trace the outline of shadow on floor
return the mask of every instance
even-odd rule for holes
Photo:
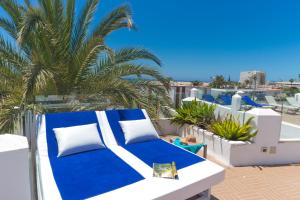
[[[220,199],[212,195],[211,196],[211,200],[220,200]]]

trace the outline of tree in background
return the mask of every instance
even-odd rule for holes
[[[203,84],[203,82],[202,81],[194,80],[196,81],[192,81],[192,85],[195,86],[202,86]]]
[[[250,83],[253,87],[253,89],[256,89],[257,85],[257,74],[253,74],[250,79],[250,81],[249,79]]]
[[[288,88],[284,88],[284,94],[285,92],[287,96],[294,96],[295,94],[300,92],[299,88],[295,87],[290,87]]]
[[[290,87],[292,87],[294,80],[295,79],[289,79],[290,85]]]
[[[249,86],[251,83],[249,79],[247,79],[247,81],[246,79],[244,83],[247,89],[248,86],[249,88]]]
[[[9,17],[0,16],[0,26],[5,32],[5,36],[0,34],[0,91],[6,93],[1,103],[0,124],[0,130],[7,131],[13,127],[13,122],[16,116],[15,106],[23,107],[34,102],[35,95],[54,94],[62,95],[77,94],[90,94],[100,102],[104,101],[110,104],[106,106],[141,107],[146,108],[153,117],[157,112],[158,104],[169,104],[168,92],[169,82],[158,70],[152,67],[161,66],[161,61],[155,55],[143,48],[125,48],[115,50],[106,45],[106,39],[111,33],[124,28],[134,30],[135,26],[132,19],[130,9],[126,4],[115,9],[103,18],[96,25],[93,21],[100,0],[86,0],[84,5],[80,9],[76,8],[76,0],[40,0],[33,3],[29,0],[25,0],[24,4],[9,0],[1,0],[0,5]],[[148,60],[150,64],[145,64],[139,60]],[[144,80],[145,76],[150,78]]]
[[[212,81],[209,85],[210,87],[215,88],[225,88],[226,86],[226,82],[223,75],[218,75],[214,77]]]

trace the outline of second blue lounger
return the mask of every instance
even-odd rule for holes
[[[160,139],[152,140],[144,142],[129,144],[125,145],[125,139],[124,134],[119,124],[119,121],[132,120],[145,119],[143,111],[139,109],[127,109],[125,110],[112,110],[106,111],[106,115],[111,128],[114,135],[119,145],[136,156],[137,157],[151,167],[152,167],[153,163],[167,163],[175,161],[178,169],[180,169],[194,164],[206,160],[198,156],[180,148],[172,144],[170,144],[165,141]]]

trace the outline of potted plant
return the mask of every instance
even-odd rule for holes
[[[227,140],[236,141],[249,141],[254,137],[255,137],[258,131],[253,129],[251,125],[251,120],[252,122],[253,117],[251,117],[243,124],[242,124],[231,115],[229,115],[223,120],[219,120],[212,123],[209,128],[211,132]]]
[[[195,101],[187,102],[189,103],[184,103],[181,108],[176,109],[176,114],[171,120],[171,122],[176,124],[180,126],[182,126],[186,124],[190,125],[194,125],[204,129],[208,128],[209,125],[214,121],[215,121],[215,117],[214,113],[216,106],[211,104],[208,104],[194,100]]]

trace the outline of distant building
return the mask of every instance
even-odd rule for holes
[[[298,80],[300,83],[300,74],[298,74]]]
[[[190,96],[192,87],[193,88],[195,88],[199,89],[198,96],[198,98],[201,98],[203,93],[205,93],[206,89],[206,88],[208,85],[208,83],[202,83],[201,86],[196,86],[192,83],[194,82],[179,82],[173,81],[172,80],[171,85],[169,92],[170,97],[175,106],[176,107],[180,106],[181,100],[185,98]]]
[[[266,83],[266,76],[265,72],[259,71],[245,71],[240,73],[240,83],[247,83],[254,86],[254,85],[258,86],[267,84]]]
[[[295,82],[297,81],[290,83],[292,82],[286,81],[282,81],[280,82],[275,82],[275,85],[280,88],[281,88],[296,87],[300,89],[300,80],[299,82]]]

